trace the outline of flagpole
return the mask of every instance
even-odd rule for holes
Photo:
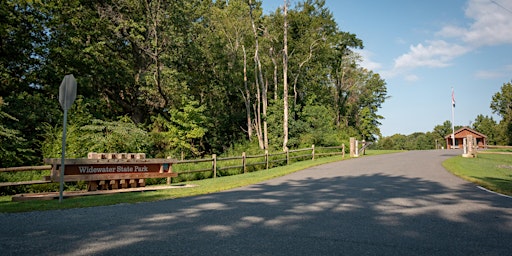
[[[451,135],[452,139],[452,149],[456,148],[455,147],[455,143],[454,126],[454,111],[455,105],[454,90],[452,86],[452,137]]]

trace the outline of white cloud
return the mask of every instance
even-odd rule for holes
[[[411,74],[406,76],[405,75],[405,80],[409,82],[414,82],[420,79],[419,78],[417,75]]]
[[[362,57],[362,59],[360,65],[365,68],[369,70],[374,70],[379,69],[383,66],[380,63],[372,61],[371,59],[373,55],[373,53],[369,51],[365,50],[356,50],[354,51]]]
[[[473,47],[478,47],[488,45],[495,45],[512,43],[512,33],[510,33],[512,26],[512,1],[498,0],[494,1],[488,0],[470,0],[465,11],[465,15],[474,21],[469,26],[465,27],[451,26],[447,26],[441,29],[437,34],[446,37],[458,38]]]
[[[402,55],[395,60],[394,69],[406,69],[418,67],[445,67],[450,65],[450,61],[457,57],[466,53],[469,49],[463,46],[455,44],[452,44],[442,40],[437,40],[435,41],[427,41],[425,46],[421,43],[415,46],[410,46],[410,51],[407,53]]]
[[[512,71],[512,65],[507,65],[503,67],[495,70],[483,70],[477,71],[474,75],[476,78],[483,79],[506,78],[505,79],[509,77],[510,75],[510,71]]]
[[[498,71],[480,70],[481,71],[477,71],[474,75],[475,77],[480,79],[499,78],[503,76],[503,73]]]
[[[480,47],[485,46],[504,44],[512,44],[512,1],[508,0],[468,0],[465,10],[465,16],[472,21],[466,26],[458,26],[448,25],[440,29],[435,35],[445,39],[430,40],[410,46],[408,52],[395,59],[393,69],[386,72],[392,76],[403,73],[404,70],[421,67],[440,68],[446,67],[451,65],[454,59]],[[496,76],[498,72],[480,71],[476,76],[482,78]]]

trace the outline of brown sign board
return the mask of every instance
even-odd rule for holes
[[[65,166],[64,175],[67,181],[78,180],[111,179],[140,178],[174,177],[178,174],[172,172],[172,164],[177,161],[170,159],[65,159]],[[56,159],[46,159],[45,162],[53,165],[52,170],[51,179],[56,180],[60,175],[61,163]]]
[[[96,174],[105,174],[128,173],[136,173],[163,172],[167,172],[169,169],[168,164],[122,164],[100,165],[96,165],[93,164],[89,165],[66,165],[65,171],[65,175],[73,175]]]

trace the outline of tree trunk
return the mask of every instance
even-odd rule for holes
[[[257,115],[255,115],[256,121],[256,129],[258,136],[258,138],[260,149],[265,149],[264,140],[262,136],[261,117],[262,93],[265,91],[264,86],[265,88],[263,77],[261,63],[259,57],[259,42],[256,27],[254,21],[252,10],[252,0],[249,0],[249,6],[251,22],[255,43],[255,54],[254,52],[255,72],[256,76],[255,77],[257,92],[257,105],[255,110],[257,111]]]
[[[252,132],[253,134],[251,115],[251,107],[250,92],[248,87],[247,74],[247,57],[244,44],[242,45],[244,65],[243,67],[244,83],[245,95],[244,97],[246,109],[247,124],[247,128],[248,138],[250,142],[252,139]],[[243,92],[242,95],[244,95]]]
[[[273,78],[274,86],[274,99],[277,103],[278,97],[278,70],[277,61],[275,57],[273,48],[270,48],[270,55],[274,68]]]
[[[263,133],[264,145],[264,149],[268,149],[269,148],[268,139],[268,133],[267,114],[268,99],[267,96],[268,86],[268,82],[266,79],[262,94],[262,100],[263,120]]]
[[[288,69],[288,56],[287,33],[288,26],[287,19],[287,0],[284,0],[284,28],[283,45],[284,43],[283,50],[283,101],[284,105],[283,110],[283,151],[287,151],[288,135],[288,79],[287,75]]]
[[[256,90],[257,91],[256,96],[256,103],[254,107],[255,115],[256,123],[255,121],[256,126],[255,128],[257,133],[258,141],[258,142],[260,149],[264,149],[264,145],[262,133],[261,112],[261,94],[260,89],[258,85],[259,81],[257,76],[255,76]]]

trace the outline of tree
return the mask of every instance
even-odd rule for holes
[[[253,4],[251,0],[249,0],[251,23],[254,39],[254,55],[255,71],[256,97],[255,118],[255,125],[259,143],[261,149],[268,149],[267,119],[266,117],[267,113],[267,107],[268,103],[267,98],[267,85],[264,80],[262,66],[260,58],[260,51],[258,31],[257,31],[253,15]]]
[[[196,157],[202,154],[200,146],[201,140],[205,134],[207,130],[205,126],[207,119],[203,113],[205,109],[204,106],[200,106],[198,101],[187,98],[184,94],[182,97],[182,103],[183,107],[180,109],[173,109],[171,115],[171,119],[170,121],[160,116],[154,117],[152,132],[157,148],[161,149],[157,155],[159,157],[166,157],[170,155],[177,156],[177,155],[188,156],[192,156]]]
[[[5,97],[9,95],[26,91],[31,89],[31,85],[37,80],[38,72],[43,64],[43,59],[41,57],[42,51],[41,47],[45,45],[48,39],[44,26],[45,16],[41,9],[43,4],[38,1],[7,0],[0,2],[0,96]]]
[[[492,117],[484,116],[480,114],[476,118],[472,125],[472,128],[477,131],[487,136],[487,143],[490,145],[496,145],[497,143],[497,137],[498,127],[496,122]]]
[[[207,28],[210,28],[201,41],[201,45],[205,48],[204,52],[211,63],[217,63],[214,74],[219,74],[218,80],[219,80],[218,86],[224,87],[224,95],[228,94],[241,94],[245,109],[247,138],[253,140],[253,127],[252,108],[253,86],[250,86],[248,79],[251,72],[247,70],[248,65],[247,60],[248,52],[250,52],[253,42],[249,40],[251,38],[252,24],[251,20],[253,12],[252,8],[256,8],[258,6],[249,4],[244,0],[233,0],[229,1],[216,1],[205,14],[210,24]],[[254,10],[254,13],[261,13],[260,10]],[[215,95],[215,97],[222,97],[223,95]]]
[[[493,95],[490,107],[494,111],[492,112],[499,115],[503,118],[500,122],[500,127],[501,133],[503,137],[503,141],[507,144],[512,145],[512,82],[507,82],[501,87],[501,91]]]
[[[128,72],[132,76],[119,96],[119,89],[107,90],[108,95],[124,108],[133,113],[132,118],[137,124],[145,121],[143,117],[144,113],[166,114],[165,109],[172,108],[174,104],[179,104],[181,100],[177,95],[184,89],[179,70],[180,56],[180,50],[186,49],[187,36],[189,32],[187,24],[192,15],[187,15],[193,3],[187,3],[180,1],[159,0],[153,1],[131,0],[115,0],[110,3],[105,3],[98,6],[98,13],[101,20],[107,24],[107,31],[115,36],[109,39],[117,44],[110,46],[128,50],[125,56]],[[130,99],[131,103],[125,100]]]
[[[283,9],[284,15],[284,21],[283,26],[284,30],[283,39],[283,147],[283,151],[286,151],[288,147],[288,121],[289,117],[288,98],[288,10],[288,4],[287,0],[284,0],[284,5]]]
[[[448,120],[446,120],[442,125],[438,125],[433,128],[433,132],[435,139],[439,142],[444,142],[445,140],[445,136],[451,134],[452,132],[452,125],[450,121]],[[444,145],[444,143],[440,143],[443,145]]]
[[[41,77],[45,77],[43,70],[45,62],[44,54],[49,38],[45,28],[46,16],[44,10],[44,4],[38,1],[9,0],[0,2],[0,93],[1,123],[4,137],[0,141],[0,148],[4,148],[5,155],[0,156],[2,165],[15,165],[19,164],[32,165],[39,164],[41,160],[40,138],[36,128],[41,121],[50,122],[58,120],[59,113],[53,109],[56,105],[51,102],[46,91],[41,90]]]
[[[377,114],[378,110],[388,97],[387,94],[386,84],[384,80],[380,78],[380,74],[375,74],[370,71],[362,70],[361,73],[363,80],[362,86],[358,90],[358,99],[353,109],[359,109],[358,113],[355,114],[358,121],[356,126],[360,131],[364,139],[371,141],[373,141],[380,136],[380,130],[378,127],[380,124],[379,120],[383,119],[383,116]]]
[[[324,0],[301,0],[291,9],[284,0],[285,9],[279,8],[269,15],[263,14],[260,0],[201,1],[142,0],[70,1],[38,1],[8,0],[0,3],[0,96],[8,107],[2,107],[4,115],[1,125],[5,131],[20,138],[16,147],[25,158],[9,161],[39,164],[42,157],[59,152],[62,112],[57,101],[59,84],[65,74],[73,73],[78,82],[78,100],[70,112],[69,133],[72,155],[81,156],[88,150],[146,150],[149,156],[163,156],[183,153],[192,156],[223,152],[234,145],[242,145],[256,134],[261,148],[280,148],[297,147],[311,142],[328,145],[344,142],[350,136],[364,136],[368,141],[380,135],[378,111],[387,96],[385,81],[377,74],[359,67],[358,58],[351,50],[362,47],[362,41],[354,34],[340,31]],[[11,142],[4,139],[0,145],[7,152]],[[138,139],[149,137],[155,139],[145,145]],[[133,134],[124,140],[118,140],[124,134]],[[99,145],[90,145],[89,141],[96,141]]]
[[[1,96],[0,98],[0,158],[1,160],[0,167],[7,167],[16,166],[24,163],[31,150],[27,148],[26,141],[21,135],[20,131],[8,128],[3,124],[9,122],[17,122],[18,120],[14,117],[10,115],[3,111],[4,102]]]
[[[293,131],[299,139],[299,146],[309,146],[313,145],[320,146],[333,146],[337,142],[336,138],[335,127],[333,122],[334,116],[332,109],[322,105],[315,105],[311,104],[306,106],[300,114],[300,118],[297,122],[301,122],[302,131]]]

